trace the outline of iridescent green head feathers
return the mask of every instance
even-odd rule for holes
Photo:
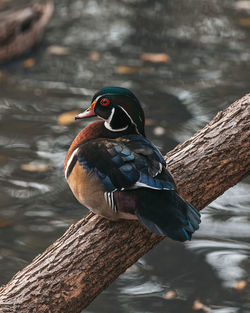
[[[139,101],[133,93],[129,90],[125,88],[117,87],[104,87],[94,95],[92,101],[90,108],[84,112],[79,114],[76,118],[78,119],[92,116],[96,116],[96,115],[105,120],[105,127],[112,131],[120,131],[124,130],[129,127],[131,123],[135,126],[136,132],[140,133],[140,134],[145,136],[144,126],[145,122],[144,112],[143,111]]]

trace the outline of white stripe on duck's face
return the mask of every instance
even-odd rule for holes
[[[113,128],[111,124],[112,124],[112,120],[113,120],[116,109],[114,106],[111,111],[111,113],[107,120],[105,120],[104,126],[109,130],[114,132],[114,131],[116,132],[123,131],[127,129],[129,125],[124,126],[126,127],[120,128]]]
[[[127,112],[121,106],[117,106],[112,108],[111,113],[108,118],[109,119],[105,119],[105,121],[104,126],[109,130],[115,132],[120,132],[125,130],[132,124],[134,125],[137,133],[139,133],[135,124]],[[124,127],[119,127],[122,126]]]

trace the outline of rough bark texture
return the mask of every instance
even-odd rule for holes
[[[250,94],[235,102],[225,110],[218,113],[212,121],[186,141],[176,147],[166,155],[167,162],[176,182],[182,196],[200,210],[201,209],[218,197],[227,189],[235,185],[245,176],[249,174],[250,168]]]
[[[41,39],[44,29],[50,18],[53,12],[54,7],[53,0],[45,0],[43,4],[36,3],[19,10],[2,12],[0,14],[0,64],[5,62],[15,57],[20,55],[32,47],[36,43]]]
[[[60,312],[75,313],[79,312],[85,307],[104,289],[123,272],[163,238],[150,232],[134,221],[111,222],[90,213],[76,224],[71,226],[64,235],[60,238],[43,253],[35,258],[31,264],[15,275],[11,281],[0,289],[0,313],[20,312],[24,313],[39,312]],[[182,196],[189,200],[197,207],[201,209],[248,174],[250,169],[250,153],[249,144],[250,132],[249,128],[250,104],[250,94],[232,104],[228,109],[220,113],[202,130],[167,154],[167,161]]]

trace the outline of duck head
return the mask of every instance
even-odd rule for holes
[[[105,121],[104,126],[109,130],[115,132],[123,131],[129,128],[129,127],[134,126],[136,132],[144,136],[145,136],[144,126],[145,122],[144,112],[139,101],[131,91],[125,88],[117,87],[107,87],[103,88],[95,94],[92,100],[91,106],[85,111],[79,114],[74,118],[81,119],[90,117],[97,116]]]

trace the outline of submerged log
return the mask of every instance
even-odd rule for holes
[[[45,27],[49,20],[53,12],[54,7],[53,0],[44,0],[44,3],[38,3],[32,4],[23,8],[16,10],[5,11],[0,13],[0,64],[6,62],[15,57],[20,55],[31,48],[33,46],[39,41],[41,40]]]
[[[43,253],[35,258],[31,264],[16,274],[8,284],[0,289],[0,313],[20,312],[24,313],[37,312],[60,312],[75,313],[80,312],[104,289],[122,273],[155,245],[164,238],[152,233],[135,221],[112,222],[91,213],[75,224],[71,226],[62,237],[53,244]],[[250,151],[249,147],[250,129],[250,93],[225,110],[217,114],[213,120],[194,136],[171,151],[166,156],[168,166],[174,177],[181,195],[199,209],[203,208],[227,189],[238,182],[250,172]]]

